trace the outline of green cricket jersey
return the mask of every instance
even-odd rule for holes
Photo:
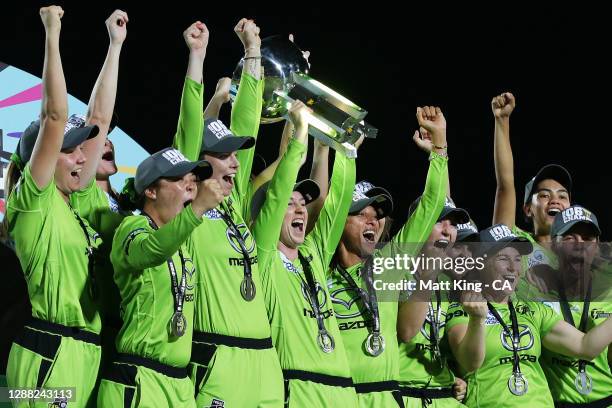
[[[586,395],[580,394],[575,387],[574,382],[578,372],[578,364],[579,360],[555,353],[544,348],[540,361],[546,375],[553,399],[558,402],[585,403],[594,401],[608,397],[612,394],[612,374],[607,360],[608,347],[601,354],[591,361],[587,362],[585,369],[587,374],[592,377],[593,383],[592,391]],[[591,302],[589,309],[586,331],[603,322],[612,314],[612,302]],[[570,309],[576,326],[580,324],[584,303],[580,302],[569,302]],[[559,302],[545,302],[544,304],[552,309],[559,316],[563,316]]]
[[[198,272],[194,329],[198,331],[248,338],[270,338],[270,326],[268,322],[258,264],[257,250],[254,239],[246,223],[250,194],[250,173],[255,147],[249,149],[239,150],[237,154],[240,165],[234,181],[234,190],[222,205],[205,213],[201,224],[188,239],[187,246],[194,259],[195,268]],[[202,113],[204,86],[186,77],[183,94],[180,119],[173,145],[190,160],[198,160],[200,153],[204,124]],[[244,72],[233,108],[230,128],[233,133],[240,136],[257,136],[262,104],[263,80],[257,80]],[[243,299],[240,292],[240,286],[244,276],[244,261],[243,254],[234,234],[224,221],[220,212],[228,210],[246,245],[249,255],[247,262],[251,263],[252,276],[257,292],[255,298],[250,302]]]
[[[277,247],[283,221],[300,166],[301,159],[308,147],[295,140],[291,140],[270,184],[264,204],[253,226],[253,233],[257,239],[260,267],[274,344],[277,350],[282,368],[308,371],[344,377],[351,377],[343,342],[339,332],[328,289],[325,284],[325,272],[341,236],[350,204],[355,181],[355,161],[337,152],[335,160],[330,190],[313,230],[307,235],[305,241],[298,249],[304,257],[312,257],[310,262],[322,316],[326,329],[335,341],[335,350],[330,353],[322,352],[317,343],[318,328],[316,316],[309,300],[310,294],[303,266],[299,258],[291,262]]]
[[[387,346],[381,355],[374,357],[365,352],[364,343],[370,332],[369,328],[373,323],[370,314],[359,299],[359,293],[342,276],[338,271],[339,265],[331,268],[328,284],[334,309],[345,345],[351,368],[351,375],[356,384],[400,379],[400,365],[408,365],[407,359],[398,358],[397,328],[398,298],[392,299],[385,295],[381,301],[381,293],[377,294],[381,332]],[[447,159],[432,153],[424,192],[416,210],[392,240],[392,244],[378,250],[373,256],[378,257],[394,256],[398,249],[402,253],[415,254],[427,239],[444,205],[447,185]],[[360,273],[363,263],[358,263],[346,269],[357,285],[365,290],[365,284]],[[380,277],[375,274],[374,279]]]
[[[556,256],[552,250],[541,245],[537,242],[532,234],[519,228],[515,225],[512,229],[513,233],[520,237],[525,238],[531,242],[533,246],[533,251],[529,254],[521,257],[521,276],[516,291],[517,297],[525,301],[538,301],[551,299],[551,294],[542,293],[538,288],[533,285],[527,280],[527,276],[534,268],[551,268],[556,269],[558,265],[558,261]]]
[[[113,279],[113,269],[110,260],[111,247],[115,231],[125,216],[130,214],[123,212],[117,207],[111,207],[108,195],[96,183],[94,178],[84,190],[75,192],[70,195],[71,206],[102,236],[102,242],[96,253],[96,261],[94,270],[95,282],[99,295],[96,300],[100,306],[100,312],[104,325],[110,325],[118,329],[121,324],[119,307],[121,298]]]
[[[146,217],[141,215],[126,217],[118,228],[113,241],[111,260],[115,271],[114,278],[121,294],[123,325],[117,336],[116,343],[118,352],[137,355],[159,361],[165,364],[183,368],[190,362],[194,307],[194,293],[197,279],[192,258],[184,243],[196,227],[203,222],[193,211],[190,204],[174,218],[168,223],[156,230],[151,227]],[[185,334],[180,337],[171,336],[169,332],[169,323],[175,311],[175,305],[168,259],[172,259],[176,272],[176,281],[180,289],[181,281],[185,273],[185,295],[183,310],[187,323]],[[183,260],[179,254],[179,248],[182,252]]]
[[[91,281],[88,270],[87,239],[75,213],[64,200],[53,181],[43,188],[38,188],[32,177],[30,164],[28,162],[18,183],[8,199],[6,216],[9,222],[9,234],[14,240],[17,255],[24,273],[32,306],[32,315],[37,318],[63,325],[81,328],[99,334],[101,327],[100,316],[96,305],[91,296]],[[99,236],[83,219],[92,247],[99,247],[101,240]]]
[[[486,354],[482,366],[477,370],[466,374],[464,378],[469,384],[464,404],[471,407],[552,407],[553,402],[547,381],[539,361],[542,350],[541,340],[561,318],[552,309],[537,302],[528,302],[518,301],[514,304],[520,335],[519,358],[521,371],[528,382],[528,392],[520,397],[512,394],[508,387],[508,380],[512,374],[513,366],[512,338],[504,333],[503,326],[499,324],[493,315],[489,312],[485,321],[486,329],[485,338]],[[451,303],[447,312],[446,331],[458,324],[467,325],[469,318],[459,303]],[[511,329],[512,325],[507,304],[493,303],[494,306],[505,323]]]

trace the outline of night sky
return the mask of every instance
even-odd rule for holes
[[[311,51],[311,75],[371,112],[365,119],[379,129],[379,138],[363,145],[358,162],[358,180],[365,178],[392,191],[396,207],[395,218],[402,223],[410,203],[423,189],[427,165],[426,156],[414,146],[411,138],[416,126],[415,107],[432,103],[441,106],[447,119],[452,195],[457,204],[466,208],[481,228],[491,223],[495,186],[493,159],[493,118],[490,107],[491,97],[506,90],[514,93],[518,103],[511,119],[511,134],[514,153],[517,197],[522,198],[525,184],[542,165],[553,162],[567,166],[574,178],[573,200],[597,213],[606,238],[612,222],[604,192],[608,186],[608,139],[607,56],[610,48],[605,39],[605,26],[593,19],[600,12],[591,9],[583,19],[575,10],[487,10],[445,10],[443,5],[410,6],[408,10],[391,8],[333,12],[306,5],[303,11],[289,12],[298,7],[294,1],[274,10],[269,3],[241,10],[233,1],[225,11],[208,5],[172,8],[173,2],[157,7],[113,2],[62,4],[66,12],[62,24],[62,57],[69,93],[86,102],[106,53],[108,41],[104,21],[116,6],[129,13],[128,36],[122,52],[116,109],[120,127],[152,153],[170,144],[178,116],[179,100],[188,54],[181,32],[197,18],[206,23],[211,33],[204,72],[207,101],[219,76],[230,76],[243,51],[232,27],[243,16],[255,19],[263,36],[293,32],[300,48]],[[20,3],[17,10],[3,9],[0,42],[0,60],[39,76],[42,72],[44,33],[38,14],[39,3]],[[270,163],[276,156],[282,125],[262,125],[257,149]],[[525,227],[522,216],[518,216],[518,225]],[[227,107],[221,118],[230,119]]]

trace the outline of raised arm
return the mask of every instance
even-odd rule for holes
[[[116,9],[105,22],[109,35],[109,46],[106,57],[89,100],[86,123],[90,125],[97,125],[100,131],[94,138],[87,140],[83,143],[83,151],[87,159],[82,170],[80,181],[81,188],[87,187],[95,176],[105,143],[108,131],[113,115],[116,97],[120,55],[127,33],[128,14],[123,11]]]
[[[230,101],[230,97],[231,79],[227,77],[223,77],[218,80],[215,90],[215,92],[209,102],[204,111],[204,116],[205,120],[210,119],[218,119],[220,112],[222,106]]]
[[[612,343],[612,317],[608,317],[603,323],[594,327],[585,334],[563,320],[558,321],[548,332],[543,338],[543,345],[550,350],[557,353],[586,360],[591,360],[595,358],[604,351],[604,349]]]
[[[509,123],[510,116],[515,106],[515,97],[510,93],[507,92],[493,98],[491,104],[495,122],[494,147],[494,157],[497,186],[494,205],[493,224],[505,224],[511,228],[515,226],[516,196],[516,192],[514,183],[513,156],[510,142]]]
[[[485,320],[488,312],[487,305],[479,294],[472,292],[464,292],[462,295],[462,301],[461,305],[464,311],[468,316],[467,322],[460,323],[448,328],[448,325],[446,332],[451,349],[457,361],[464,370],[468,372],[474,371],[481,367],[485,357],[486,352],[485,341]]]
[[[60,6],[49,6],[40,9],[40,14],[45,30],[46,37],[45,42],[45,55],[42,79],[43,89],[39,134],[30,159],[31,173],[34,181],[39,188],[44,188],[53,180],[56,164],[63,141],[64,131],[68,115],[67,94],[66,86],[59,49],[59,40],[61,28],[61,19],[64,13]]]
[[[238,136],[248,136],[257,137],[261,115],[264,82],[262,78],[261,67],[261,54],[260,50],[261,42],[259,35],[260,29],[253,21],[244,18],[239,21],[234,30],[244,46],[245,55],[242,75],[238,91],[232,110],[230,128],[233,133]],[[255,148],[238,150],[237,157],[240,165],[235,178],[235,187],[233,191],[233,197],[242,203],[243,217],[248,218],[250,176]]]
[[[291,137],[288,147],[280,161],[268,188],[265,201],[253,225],[253,234],[257,240],[258,250],[265,251],[274,251],[277,247],[285,214],[287,210],[287,204],[290,200],[299,171],[302,157],[306,155],[307,141],[307,109],[302,102],[297,102],[290,110],[290,118],[296,125],[295,135]]]
[[[355,186],[356,170],[355,158],[348,158],[345,154],[340,151],[336,151],[330,189],[316,223],[314,228],[306,238],[306,242],[313,243],[320,255],[324,265],[329,265],[342,235],[344,226],[352,198],[352,194]],[[358,148],[364,140],[362,136],[354,146]]]
[[[189,50],[188,66],[182,94],[179,118],[173,146],[179,150],[190,160],[199,160],[204,122],[202,115],[203,103],[203,68],[209,36],[209,31],[204,23],[196,21],[183,32],[183,38]]]
[[[317,182],[320,188],[320,196],[314,201],[309,204],[308,208],[309,214],[306,232],[310,232],[315,225],[328,193],[329,187],[329,171],[328,167],[329,157],[329,147],[316,139],[314,141],[314,148],[310,178]]]

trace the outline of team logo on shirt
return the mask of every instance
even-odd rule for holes
[[[606,318],[607,318],[612,315],[612,313],[599,309],[593,309],[590,314],[593,319]]]
[[[233,249],[237,252],[242,255],[243,254],[242,249],[240,244],[240,240],[244,243],[249,254],[253,252],[255,246],[255,242],[252,238],[249,241],[250,233],[247,227],[244,223],[242,223],[236,226],[241,237],[237,236],[233,229],[228,227],[226,230],[226,235],[229,242]]]
[[[218,220],[222,219],[222,217],[221,212],[214,208],[210,210],[209,210],[204,213],[204,217],[205,217],[208,219],[214,220]]]
[[[325,291],[321,285],[317,282],[315,282],[316,294],[319,303],[319,311],[323,311],[323,309],[326,305],[327,301],[327,296]],[[311,303],[311,296],[310,291],[307,285],[302,281],[301,287],[301,291],[303,296],[309,305],[314,304],[314,302]]]
[[[518,324],[519,334],[519,345],[517,351],[522,351],[527,350],[533,347],[534,343],[534,338],[533,334],[528,326],[523,324]],[[512,338],[509,334],[502,330],[500,334],[501,343],[505,349],[512,352],[513,351]]]
[[[210,406],[204,408],[221,408],[225,407],[225,402],[222,400],[215,398],[213,398]]]
[[[528,268],[531,268],[537,265],[539,265],[544,264],[549,265],[550,263],[549,259],[541,249],[535,249],[532,253],[528,255]]]
[[[346,311],[338,312],[336,309],[336,314],[337,318],[344,319],[348,319],[357,317],[361,315],[361,311],[359,309],[354,312],[350,312],[353,305],[360,299],[360,295],[352,288],[340,288],[331,292],[330,295],[332,303],[344,306],[346,309]]]

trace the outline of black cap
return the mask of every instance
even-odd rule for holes
[[[245,137],[241,137],[235,136],[219,119],[207,119],[204,124],[204,129],[201,152],[226,153],[230,153],[238,150],[250,148],[255,145],[255,139],[249,136]]]
[[[479,232],[475,223],[471,220],[467,223],[457,224],[457,235],[456,242],[474,242],[478,241]]]
[[[98,125],[85,126],[85,118],[81,115],[72,114],[68,119],[65,126],[63,143],[61,148],[62,150],[75,147],[82,143],[86,140],[95,137],[99,131]],[[22,134],[18,143],[16,150],[22,162],[27,163],[30,159],[40,128],[40,121],[36,120],[30,124]]]
[[[356,184],[353,194],[352,202],[348,214],[353,215],[358,213],[368,206],[372,206],[376,210],[378,218],[383,218],[391,214],[393,210],[393,201],[390,193],[384,188],[375,186],[371,183],[364,180]]]
[[[513,233],[509,227],[503,224],[497,224],[480,231],[479,238],[480,244],[478,248],[479,255],[488,254],[493,254],[510,245],[514,246],[521,255],[526,255],[532,252],[533,246],[531,242],[526,238],[520,237]]]
[[[552,179],[558,182],[567,189],[568,193],[571,193],[572,185],[572,181],[570,173],[562,166],[555,164],[549,164],[541,168],[536,175],[526,184],[525,189],[524,204],[530,203],[532,195],[536,193],[535,189],[541,180]]]
[[[295,184],[292,191],[297,191],[301,193],[304,198],[306,205],[317,199],[320,195],[320,189],[317,183],[311,179],[304,179]],[[270,182],[270,180],[259,187],[256,192],[255,192],[251,201],[251,219],[255,220],[261,209],[265,201]]]
[[[457,208],[454,202],[450,197],[446,197],[445,200],[444,206],[438,218],[438,222],[445,219],[449,219],[453,224],[457,226],[461,224],[465,224],[470,221],[470,217],[467,211],[461,208]],[[420,196],[415,200],[413,201],[409,208],[409,218],[416,209],[419,203],[422,196]]]
[[[589,225],[598,236],[602,234],[595,214],[583,207],[578,205],[573,206],[569,207],[556,215],[551,228],[551,237],[563,235],[566,233],[577,224],[582,223]]]
[[[201,180],[209,178],[212,174],[212,168],[209,162],[203,160],[192,162],[186,159],[184,155],[179,151],[173,148],[166,148],[153,154],[140,163],[137,169],[134,181],[134,188],[138,194],[142,194],[146,188],[158,179],[162,177],[181,177],[188,173],[192,172]]]

